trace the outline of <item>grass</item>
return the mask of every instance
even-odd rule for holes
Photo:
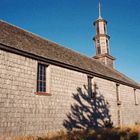
[[[61,131],[54,133],[49,133],[43,136],[34,136],[20,137],[12,139],[14,140],[140,140],[140,126],[134,126],[134,127],[127,128],[129,127],[118,128],[106,129],[101,129],[96,131],[92,130],[75,130],[66,132],[62,131]]]

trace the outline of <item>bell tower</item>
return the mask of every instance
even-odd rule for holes
[[[105,65],[109,67],[112,67],[113,69],[113,62],[115,59],[114,57],[110,55],[109,44],[110,37],[107,33],[107,21],[102,18],[101,13],[101,4],[99,0],[99,15],[98,19],[94,22],[94,25],[96,30],[96,34],[94,38],[93,39],[95,43],[96,53],[96,55],[92,58],[96,59]]]

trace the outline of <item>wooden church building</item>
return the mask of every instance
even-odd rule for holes
[[[110,53],[109,42],[110,37],[107,33],[107,21],[101,17],[100,4],[99,5],[99,17],[94,23],[96,34],[94,38],[96,50],[96,55],[92,58],[80,54],[64,47],[35,35],[3,21],[0,21],[0,137],[7,136],[15,136],[42,133],[61,130],[84,129],[92,129],[108,127],[125,126],[140,124],[140,85],[134,81],[118,71],[112,66],[115,59]]]

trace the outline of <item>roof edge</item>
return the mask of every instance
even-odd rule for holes
[[[84,69],[68,64],[58,61],[42,57],[38,55],[31,53],[21,50],[14,48],[10,46],[6,45],[2,43],[0,43],[0,49],[4,50],[5,51],[6,51],[20,55],[31,58],[32,59],[34,59],[38,61],[41,61],[55,65],[66,68],[80,72],[90,75],[105,79],[105,80],[109,80],[117,83],[119,82],[121,84],[135,88],[140,89],[140,86],[138,85],[131,84],[124,82],[120,80],[118,80],[114,78],[100,74],[90,71]]]
[[[84,54],[82,54],[77,51],[64,46],[62,44],[58,44],[58,43],[47,38],[43,37],[42,36],[32,32],[33,31],[28,31],[25,29],[16,25],[10,23],[4,20],[1,20],[0,18],[0,22],[2,22],[14,27],[23,31],[36,37],[41,39],[42,40],[47,41],[47,42],[52,44],[55,45],[59,46],[59,47],[67,49],[74,52],[75,53],[82,55],[83,57],[87,57],[88,59],[88,56]],[[2,44],[7,46],[9,47],[7,44]],[[1,45],[2,43],[0,41],[0,43]],[[10,47],[12,47],[11,45]]]

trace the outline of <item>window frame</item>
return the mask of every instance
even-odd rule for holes
[[[99,25],[100,27],[99,23],[99,21],[96,25],[96,32],[97,30],[96,34],[99,35],[100,33]]]
[[[93,87],[92,80],[93,82],[93,77],[88,75],[87,77],[88,83],[88,95],[91,99],[92,98],[94,97],[93,93],[94,95],[93,90],[92,85]]]
[[[104,22],[104,33],[107,34],[106,25]]]
[[[101,52],[100,43],[97,47],[97,54],[101,54]]]
[[[116,83],[116,93],[117,105],[121,105],[120,94],[119,88],[120,84]]]
[[[36,90],[35,94],[40,95],[46,95],[50,96],[51,94],[47,91],[49,91],[48,88],[49,88],[48,84],[49,85],[48,79],[50,79],[49,76],[48,70],[49,64],[44,63],[40,62],[38,62],[37,67],[37,73],[36,86]],[[40,90],[39,84],[40,84],[43,83],[44,83],[44,89],[42,89]],[[40,68],[43,67],[44,67],[44,71],[42,71],[43,76],[42,74],[41,76],[41,73]],[[40,81],[41,83],[39,83]]]

